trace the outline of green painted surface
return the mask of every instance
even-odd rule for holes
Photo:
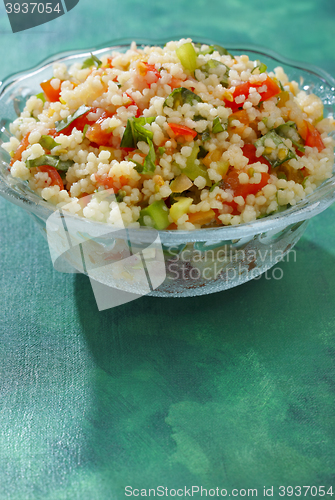
[[[289,261],[278,264],[277,271],[238,288],[204,297],[181,299],[144,298],[114,309],[98,313],[89,282],[83,275],[63,275],[53,270],[46,243],[26,213],[0,199],[1,246],[0,366],[1,396],[0,421],[0,500],[104,500],[125,498],[125,485],[140,488],[200,486],[207,488],[258,488],[258,496],[263,497],[263,487],[298,485],[335,486],[335,320],[334,313],[335,283],[335,257],[334,206],[313,220]],[[0,76],[30,67],[48,55],[66,49],[99,45],[122,36],[156,38],[185,33],[211,37],[220,42],[250,42],[268,46],[289,57],[318,64],[335,75],[334,2],[329,0],[297,2],[188,1],[155,2],[81,1],[70,13],[49,24],[13,35],[1,3],[0,7]],[[281,498],[275,487],[274,498]]]

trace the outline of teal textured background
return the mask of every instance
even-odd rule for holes
[[[335,326],[334,309],[335,287],[335,255],[334,206],[313,220],[288,260],[277,265],[284,276],[279,281],[279,270],[234,289],[204,297],[181,299],[145,298],[99,313],[87,277],[80,275],[64,275],[53,270],[46,243],[28,214],[0,199],[1,246],[0,359],[1,406],[0,411],[0,500],[95,500],[124,499],[124,487],[151,488],[161,485],[171,488],[198,485],[207,488],[258,488],[262,498],[263,486],[314,485],[335,486]],[[318,65],[335,75],[335,3],[331,0],[294,2],[179,0],[163,1],[81,1],[70,13],[47,24],[16,34],[11,33],[4,6],[0,3],[0,78],[33,66],[49,55],[68,49],[95,47],[122,37],[154,39],[187,35],[210,37],[221,44],[244,42],[270,47],[285,56]],[[273,498],[280,498],[277,489]]]

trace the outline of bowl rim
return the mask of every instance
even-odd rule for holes
[[[134,41],[138,46],[155,45],[162,45],[171,40],[167,37],[155,39],[136,37],[136,39],[129,37],[122,37],[94,47],[80,49],[68,50],[55,53],[49,56],[30,68],[8,75],[0,82],[0,97],[3,90],[2,87],[8,84],[10,80],[18,80],[30,74],[34,73],[55,62],[55,61],[73,56],[81,56],[90,55],[91,52],[104,52],[122,47],[127,47]],[[269,57],[275,61],[282,62],[288,65],[311,73],[325,81],[328,85],[333,86],[335,92],[335,79],[325,70],[315,65],[286,57],[273,50],[257,44],[252,44],[241,42],[236,43],[227,43],[223,46],[229,50],[254,52]],[[175,35],[174,40],[185,38],[191,38],[194,43],[201,43],[209,45],[218,44],[218,42],[206,37],[188,35]]]
[[[222,226],[189,230],[158,230],[162,241],[168,244],[181,243],[185,241],[203,241],[208,239],[221,240],[238,239],[276,229],[280,230],[289,225],[311,218],[326,209],[335,201],[335,175],[322,183],[317,189],[293,206],[284,210],[253,221],[236,225]],[[139,37],[123,37],[92,48],[68,50],[53,54],[31,68],[9,75],[0,82],[0,100],[10,86],[44,70],[56,62],[64,62],[70,59],[80,59],[89,56],[91,52],[98,54],[106,53],[114,50],[127,49],[134,40],[138,47],[158,45],[165,45],[171,38],[152,39]],[[230,51],[241,53],[246,52],[272,59],[274,62],[286,65],[312,75],[328,86],[335,100],[335,79],[324,70],[314,65],[297,61],[281,55],[275,51],[258,45],[240,42],[223,44]],[[29,193],[29,198],[12,189],[0,179],[0,193],[5,198],[29,211],[34,213],[38,207],[42,219],[51,214],[59,208],[50,204],[33,192]],[[187,35],[179,36],[173,36],[174,40],[189,38],[196,43],[211,45],[220,43],[209,38]],[[145,237],[145,233],[151,229],[141,227],[136,229]],[[81,218],[98,225],[106,224]],[[24,182],[16,179],[16,183]],[[1,116],[0,118],[0,133],[1,129]]]

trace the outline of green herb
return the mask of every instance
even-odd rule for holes
[[[94,65],[98,68],[102,65],[102,61],[92,53],[91,52],[91,57],[90,57],[83,62],[82,69],[88,68]]]
[[[42,100],[43,104],[46,102],[46,98],[45,97],[44,92],[42,92],[38,94],[37,93],[36,97],[41,100]]]
[[[55,141],[53,137],[46,135],[42,135],[40,140],[39,143],[44,149],[49,150],[50,150],[59,145],[61,145]]]
[[[251,73],[253,73],[257,68],[259,71],[259,73],[263,73],[267,70],[267,66],[263,63],[261,63],[258,59],[256,62],[256,66],[252,69]]]
[[[199,151],[197,155],[198,160],[199,159],[203,158],[208,154],[208,150],[206,150],[201,144],[199,147]]]
[[[66,180],[66,171],[59,170],[58,172],[61,178],[65,183]]]
[[[219,133],[224,131],[225,129],[225,127],[223,126],[219,117],[217,117],[213,120],[212,133]]]
[[[55,124],[56,131],[58,132],[66,128],[77,118],[83,115],[91,109],[91,108],[84,105],[81,105],[75,112],[64,119],[59,121],[56,121]]]
[[[308,176],[304,177],[304,178],[302,182],[302,186],[305,190],[306,186],[306,182],[309,176]]]
[[[152,173],[155,171],[156,165],[156,156],[154,148],[152,141],[148,139],[149,148],[149,152],[147,156],[145,157],[143,165],[131,159],[132,160],[129,160],[136,164],[135,169],[138,173],[143,174],[148,173]]]
[[[60,160],[58,156],[50,155],[44,155],[32,160],[26,160],[26,164],[27,168],[40,167],[38,166],[46,165],[51,166],[57,169],[58,170],[67,171],[69,167],[73,165],[74,161],[72,160],[68,160],[64,161]]]
[[[119,203],[123,201],[123,199],[126,195],[126,192],[122,190],[119,190],[115,196],[115,200]]]
[[[305,153],[305,149],[303,145],[303,141],[300,135],[297,131],[297,127],[296,123],[292,121],[289,121],[277,127],[275,130],[278,135],[285,138],[289,138],[294,146],[301,152]]]
[[[292,150],[288,148],[282,140],[282,137],[272,130],[257,140],[254,144],[256,148],[260,147],[264,147],[263,157],[264,157],[269,161],[273,168],[275,168],[287,161],[294,158],[296,159],[296,155]],[[274,143],[275,148],[270,148],[264,145],[268,138]]]
[[[229,85],[228,76],[229,78],[229,72],[230,68],[221,62],[213,59],[208,60],[206,63],[199,68],[204,74],[208,76],[211,74],[215,74],[220,78],[221,78],[220,82],[223,86],[227,88]],[[219,71],[223,69],[224,66],[225,70],[225,71],[223,75],[222,76],[222,71]],[[218,69],[218,71],[214,70]]]
[[[205,119],[207,118],[205,118],[200,115],[196,115],[193,117],[193,121],[207,120]]]
[[[209,48],[202,51],[200,49],[199,53],[200,54],[204,55],[211,54],[216,51],[221,55],[228,55],[232,58],[234,57],[223,47],[219,45],[211,45],[208,47]],[[194,44],[197,48],[201,49],[202,44],[198,43]]]
[[[85,124],[83,131],[83,139],[85,139],[86,133],[90,125],[89,124]]]
[[[221,180],[213,184],[209,190],[209,192],[212,192],[216,186],[219,186],[221,182]]]
[[[305,152],[305,147],[298,143],[292,140],[291,140],[293,144],[298,150],[299,151],[303,153]]]
[[[204,132],[201,135],[201,140],[204,142],[210,139],[210,132],[208,128],[206,128]]]
[[[144,161],[143,169],[142,173],[149,172],[154,172],[156,167],[156,156],[154,147],[152,142],[149,138],[148,140],[149,148],[149,152]]]
[[[145,124],[151,124],[155,119],[155,117],[132,117],[127,120],[127,124],[122,138],[120,147],[132,148],[136,147],[137,143],[141,141],[148,143],[153,140],[153,132],[152,132],[144,127]]]
[[[166,148],[164,147],[159,147],[158,149],[158,153],[161,157],[165,152]]]
[[[192,105],[194,101],[203,102],[199,96],[188,89],[183,87],[181,87],[173,90],[173,91],[165,100],[163,106],[167,106],[172,108],[176,110],[180,106],[184,104],[190,104]]]

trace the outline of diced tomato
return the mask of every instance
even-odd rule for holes
[[[21,160],[22,154],[27,148],[29,144],[29,140],[28,140],[30,133],[30,132],[24,136],[19,145],[11,160],[10,165],[11,167],[15,162],[16,161]]]
[[[79,200],[79,205],[80,203],[81,208],[85,208],[92,198],[92,195],[85,192],[83,193],[82,193],[78,196]]]
[[[58,89],[54,89],[54,88],[51,84],[51,79],[48,80],[43,82],[40,85],[48,101],[52,102],[56,102],[59,101],[61,88],[61,84]]]
[[[311,147],[316,147],[320,153],[324,148],[325,150],[325,146],[322,140],[321,135],[317,129],[310,123],[308,121],[304,120],[304,122],[307,128],[307,131],[305,145]]]
[[[234,197],[241,196],[245,199],[249,194],[255,194],[263,188],[268,183],[270,176],[268,173],[261,172],[261,182],[257,183],[240,184],[238,176],[239,176],[239,172],[237,170],[233,169],[227,176],[224,180],[224,189],[230,189],[234,191]]]
[[[95,174],[95,178],[98,185],[103,187],[107,189],[113,189],[115,194],[120,190],[122,186],[126,185],[128,183],[128,179],[126,177],[122,176],[117,180],[111,177],[110,177],[106,174],[98,175],[100,174]]]
[[[48,129],[46,136],[47,135],[48,135],[52,137],[55,137],[57,133],[55,128],[51,128],[53,129]]]
[[[249,159],[248,163],[252,164],[257,162],[261,162],[262,164],[266,164],[270,169],[270,164],[263,156],[257,157],[256,154],[256,147],[252,144],[246,144],[242,147],[243,155]]]
[[[130,152],[135,150],[137,148],[131,147],[123,147],[121,148],[120,146],[120,148],[124,153],[125,154],[127,155]]]
[[[261,102],[265,101],[277,95],[281,92],[281,90],[279,86],[272,78],[268,77],[267,78],[264,82],[263,82],[256,85],[256,88],[259,92],[259,88],[264,86],[262,85],[266,85],[267,89],[268,90],[262,91],[260,92],[261,98]],[[250,85],[254,87],[255,87],[255,85]]]
[[[111,137],[112,133],[106,129],[102,129],[101,126],[105,119],[114,116],[110,113],[105,110],[102,114],[94,124],[90,125],[86,132],[85,136],[92,142],[100,146],[107,146]]]
[[[239,172],[233,169],[227,176],[224,180],[224,189],[231,189],[234,193],[234,197],[241,196],[245,199],[250,193],[256,195],[261,189],[267,185],[270,177],[268,173],[261,172],[261,182],[257,183],[240,184],[238,176],[239,176]],[[232,215],[239,215],[240,213],[238,210],[238,204],[233,200],[229,202],[224,201],[224,203],[232,207],[233,209]]]
[[[248,98],[251,87],[256,89],[260,93],[261,97],[261,102],[267,100],[281,92],[280,88],[274,80],[269,77],[263,82],[255,83],[246,82],[242,84],[236,86],[232,96],[234,100],[230,101],[224,98],[225,106],[231,108],[234,113],[238,108],[243,107],[243,103],[236,103],[236,97],[244,95],[246,100]],[[260,91],[263,86],[266,86],[266,90]]]
[[[183,80],[178,79],[174,77],[172,77],[171,80],[168,85],[173,89],[176,88],[180,88],[182,85]]]
[[[43,165],[38,167],[37,166],[37,171],[44,172],[48,173],[48,175],[51,179],[51,186],[58,185],[61,191],[62,190],[64,189],[63,181],[59,173],[56,168],[48,165]]]
[[[151,72],[155,75],[156,83],[160,77],[160,73],[156,68],[154,65],[151,65],[147,63],[144,63],[147,69],[147,73],[150,72]]]
[[[149,88],[151,88],[152,83],[157,83],[161,76],[159,71],[158,71],[154,65],[151,65],[146,62],[142,61],[140,61],[137,65],[138,71],[141,76],[145,78],[148,84]],[[152,74],[148,75],[149,71]]]
[[[128,104],[124,105],[126,109],[127,108],[130,106],[136,106],[136,112],[135,117],[138,118],[141,114],[141,112],[138,107],[136,103],[132,97],[132,96],[129,95],[128,92],[125,92],[127,96],[130,100],[130,102]]]
[[[186,140],[191,141],[196,137],[197,133],[196,131],[184,125],[182,125],[174,123],[168,123],[169,126],[172,131],[175,135],[176,136],[181,136],[185,138]]]
[[[222,221],[219,218],[220,214],[221,215],[218,209],[213,209],[213,210],[215,214],[215,218],[217,223],[221,225],[222,225]]]
[[[89,120],[88,118],[88,114],[92,112],[96,112],[96,109],[92,109],[88,111],[88,112],[81,116],[75,119],[71,124],[69,128],[71,127],[72,129],[75,128],[83,132],[84,129],[86,125],[89,125],[93,123],[95,121],[93,120]]]

